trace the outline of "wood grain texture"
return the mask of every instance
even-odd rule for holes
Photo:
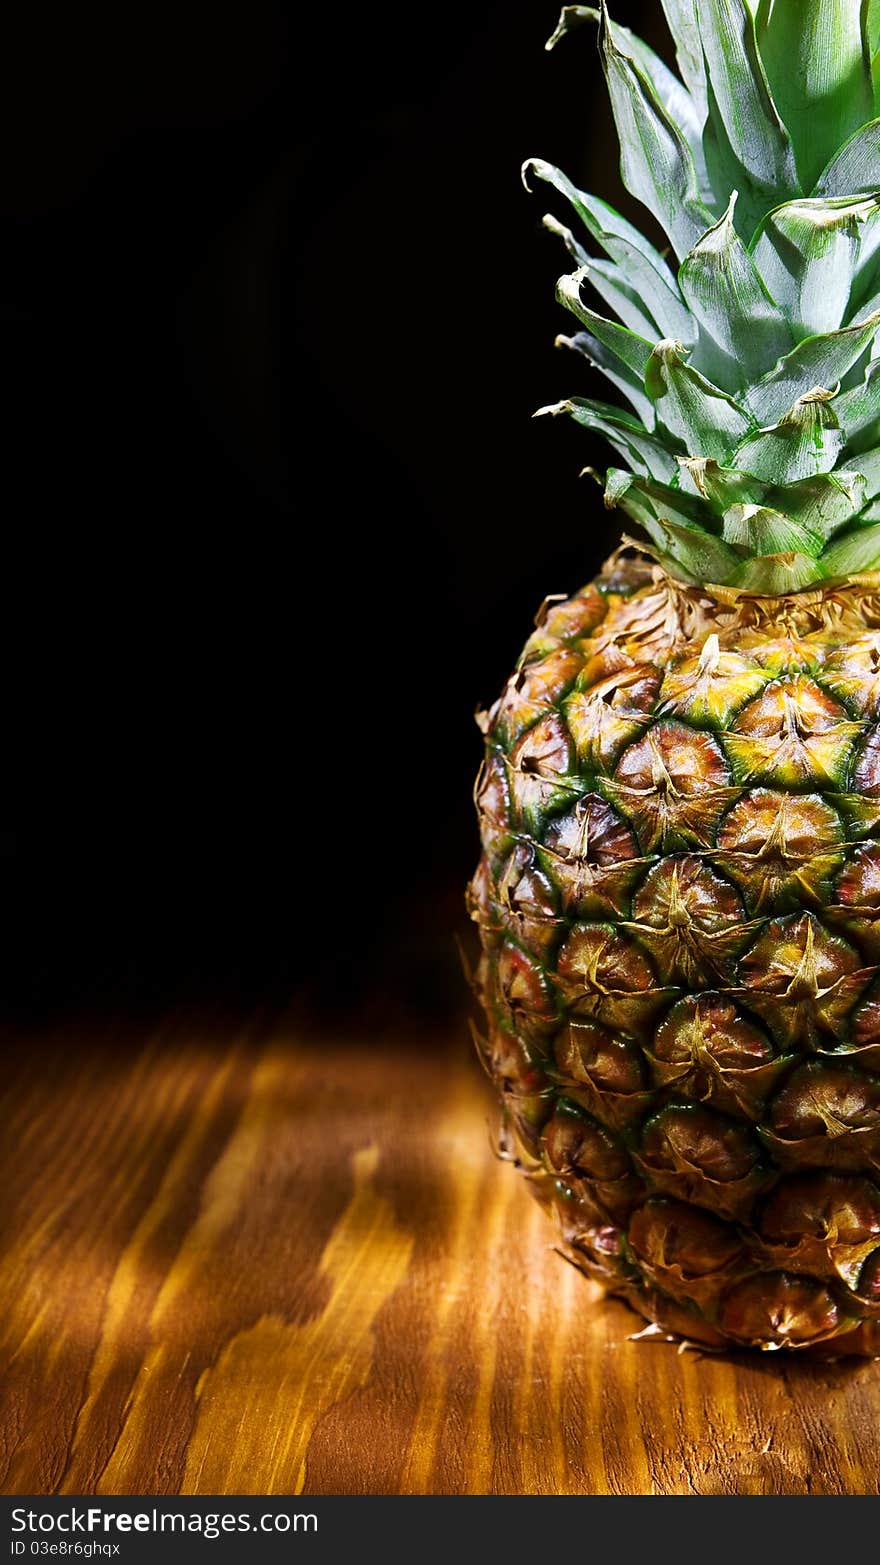
[[[305,1037],[291,1021],[259,1019],[234,1031],[222,1019],[180,1014],[153,1028],[83,1027],[8,1039],[0,1178],[4,1223],[0,1302],[0,1489],[8,1492],[751,1494],[877,1494],[880,1465],[880,1364],[809,1365],[793,1356],[707,1357],[629,1338],[640,1324],[622,1304],[608,1300],[551,1252],[552,1230],[518,1178],[491,1155],[491,1105],[465,1044],[423,1034],[406,1043]]]

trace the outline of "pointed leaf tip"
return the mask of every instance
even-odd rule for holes
[[[533,412],[531,418],[538,418],[544,416],[557,416],[569,411],[571,407],[570,402],[564,400],[555,404],[551,404],[540,407]]]
[[[561,239],[570,255],[579,265],[586,267],[590,259],[587,253],[575,236],[572,230],[558,220],[551,214],[545,214],[542,218],[542,225],[548,232]]]
[[[529,182],[529,175],[534,171],[541,160],[534,158],[527,158],[521,165],[520,173],[522,183],[527,193],[532,194],[532,188]]]
[[[599,13],[596,7],[576,5],[562,7],[555,30],[545,43],[544,50],[550,52],[555,46],[567,33],[576,29],[588,22],[597,23],[599,19]]]
[[[557,281],[557,299],[574,314],[629,372],[643,384],[652,344],[639,334],[598,314],[583,303],[580,288],[589,274],[589,267],[580,267],[573,273],[564,275]]]
[[[581,297],[581,288],[589,273],[589,268],[583,264],[572,273],[563,274],[557,281],[557,297],[562,303],[576,302],[579,306],[582,302]]]
[[[652,352],[652,357],[664,365],[668,365],[672,362],[685,359],[688,351],[685,345],[678,339],[671,337],[665,337],[656,343]]]

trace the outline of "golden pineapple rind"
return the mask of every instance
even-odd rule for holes
[[[468,898],[484,948],[477,981],[488,1024],[480,1045],[533,1191],[556,1218],[565,1252],[579,1267],[671,1335],[714,1347],[790,1348],[829,1355],[880,1353],[880,580],[872,577],[771,599],[720,588],[689,587],[623,552],[579,595],[547,606],[500,701],[483,720],[487,756],[475,790],[484,852]]]

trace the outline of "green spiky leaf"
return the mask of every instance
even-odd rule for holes
[[[592,335],[602,342],[609,351],[615,355],[626,368],[643,381],[652,349],[650,341],[622,326],[601,316],[584,304],[581,294],[581,288],[587,274],[584,268],[573,274],[567,274],[559,279],[557,286],[557,299],[576,316]]]
[[[622,145],[622,169],[627,185],[666,229],[681,264],[676,277],[656,247],[614,209],[578,189],[552,165],[535,162],[525,168],[565,196],[583,222],[587,239],[550,216],[545,224],[562,239],[579,270],[559,283],[558,296],[584,328],[558,341],[587,357],[632,404],[632,414],[590,398],[574,398],[541,411],[567,415],[608,441],[628,470],[610,469],[604,499],[639,522],[654,558],[685,580],[723,582],[756,593],[792,593],[829,575],[874,565],[880,504],[880,118],[868,91],[868,58],[880,44],[880,0],[662,0],[677,46],[681,80],[638,37],[609,17],[606,7],[566,6],[555,39],[576,25],[599,23],[599,45]],[[589,281],[608,314],[584,302]]]
[[[756,505],[741,504],[733,506],[724,513],[722,535],[725,542],[748,556],[800,552],[813,557],[820,552],[823,540],[789,517],[768,507]]]
[[[757,420],[764,425],[781,419],[796,400],[818,386],[830,391],[835,388],[872,340],[880,325],[880,311],[863,320],[835,332],[811,336],[801,341],[778,365],[748,392],[748,403]]]
[[[641,527],[654,546],[652,551],[665,568],[695,581],[723,581],[738,564],[739,556],[729,545],[676,510],[675,505],[663,505],[661,500],[651,498],[639,482],[616,470],[610,470],[605,493],[605,505],[610,509],[620,507]]]
[[[639,66],[616,46],[604,5],[599,37],[602,57],[621,148],[621,175],[628,190],[660,218],[678,256],[685,256],[712,221],[712,214],[700,198],[698,177],[693,155],[680,129],[671,119]]]
[[[637,229],[605,202],[580,190],[555,166],[539,159],[530,159],[522,167],[523,182],[529,190],[528,177],[533,175],[557,190],[571,205],[591,237],[625,273],[629,286],[639,293],[662,335],[675,336],[686,342],[694,342],[696,329],[680,293],[676,279],[666,262],[655,248]]]
[[[707,530],[706,519],[695,502],[665,486],[643,481],[616,469],[611,469],[606,477],[605,504],[608,509],[619,507],[641,527],[654,546],[653,551],[665,568],[694,580],[722,580],[737,564],[738,556],[734,550]]]
[[[668,559],[678,570],[683,570],[690,579],[699,583],[726,581],[737,566],[738,556],[724,541],[695,528],[689,528],[668,519],[659,523],[665,538],[665,552]]]
[[[880,189],[880,119],[874,118],[855,132],[831,158],[817,180],[812,192],[813,196],[827,198],[844,198],[872,194]]]
[[[850,443],[872,430],[880,417],[880,357],[868,364],[863,382],[849,390],[840,394],[835,401],[835,410]]]
[[[599,401],[581,398],[571,398],[538,410],[535,416],[567,414],[584,427],[604,436],[634,472],[667,483],[675,476],[676,462],[667,445],[647,433],[641,422],[628,416],[619,409]]]
[[[756,235],[752,251],[754,263],[768,289],[789,320],[799,338],[836,331],[849,317],[851,297],[862,267],[871,258],[880,239],[880,199],[872,197],[853,200],[804,200],[783,204],[768,215]]]
[[[678,459],[682,475],[687,474],[697,493],[707,499],[715,511],[721,512],[733,505],[759,503],[763,498],[766,486],[749,474],[723,466],[715,458],[687,457]]]
[[[693,527],[700,531],[715,532],[720,531],[720,525],[699,497],[693,496],[671,486],[649,478],[622,473],[619,469],[610,469],[606,483],[606,500],[611,492],[614,496],[614,504],[619,503],[618,489],[639,498],[640,503],[647,505],[653,515],[660,520],[676,522],[683,526]]]
[[[746,560],[736,566],[724,580],[730,585],[764,595],[784,594],[798,591],[822,579],[824,573],[816,559],[798,552],[786,552],[775,555],[760,556]]]
[[[701,107],[682,82],[657,54],[636,34],[612,19],[610,24],[613,40],[619,51],[632,59],[650,84],[672,123],[679,128],[688,144],[694,161],[698,189],[703,199],[711,199],[711,190],[706,169],[702,138],[703,118]],[[563,8],[557,26],[545,48],[552,49],[566,33],[587,23],[600,24],[601,10],[590,6],[568,6]]]
[[[824,577],[848,576],[880,569],[880,523],[860,528],[834,539],[823,552],[819,561]]]
[[[772,299],[732,222],[737,197],[735,191],[722,218],[705,233],[679,268],[679,284],[687,305],[706,335],[721,349],[723,381],[716,372],[713,376],[728,392],[738,390],[763,374],[794,346],[793,335]]]
[[[656,418],[653,405],[645,389],[643,378],[632,373],[613,352],[589,332],[581,331],[571,336],[560,334],[556,339],[556,346],[572,350],[587,359],[591,366],[599,370],[628,400],[648,432],[655,428]]]
[[[865,481],[864,500],[869,501],[880,493],[880,447],[876,447],[849,458],[837,471],[841,479],[849,474],[861,475]]]
[[[652,342],[663,334],[662,329],[647,310],[641,294],[626,282],[626,270],[613,262],[588,259],[581,269],[582,281],[590,284],[606,305],[614,311],[625,327]]]
[[[874,111],[869,52],[863,28],[863,6],[856,0],[759,0],[756,21],[757,39],[775,104],[788,127],[803,188],[810,191],[825,168],[831,151],[840,147],[847,137],[870,118]]]
[[[864,476],[856,473],[823,472],[784,486],[768,486],[765,490],[765,502],[826,539],[851,520],[860,510],[864,502],[866,487]]]
[[[759,430],[740,444],[733,456],[733,463],[747,473],[772,485],[786,485],[831,470],[841,451],[844,437],[830,403],[832,396],[819,387],[799,399],[776,425]]]
[[[791,141],[771,96],[756,41],[754,20],[744,0],[700,0],[698,11],[701,38],[710,86],[709,105],[711,125],[717,141],[722,168],[729,155],[735,166],[727,185],[738,184],[745,197],[742,216],[747,216],[751,198],[764,194],[763,211],[786,197],[801,193]],[[736,168],[743,180],[736,179]]]
[[[681,76],[702,116],[706,117],[707,87],[704,55],[700,33],[698,0],[661,0],[668,26],[676,45],[676,56]]]
[[[732,399],[686,363],[681,344],[666,340],[657,345],[651,353],[646,370],[645,385],[655,403],[658,416],[666,428],[681,439],[690,454],[713,457],[720,461],[754,428],[753,422]]]

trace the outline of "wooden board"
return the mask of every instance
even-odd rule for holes
[[[0,1487],[4,1492],[752,1494],[880,1493],[880,1362],[816,1366],[778,1355],[718,1359],[628,1339],[639,1323],[622,1304],[607,1300],[550,1251],[550,1227],[514,1172],[491,1155],[489,1098],[465,1042],[420,1033],[408,1042],[304,1036],[292,1021],[257,1019],[235,1031],[217,1017],[177,1014],[155,1028],[119,1023],[10,1037],[2,1111],[3,1262],[0,1278]]]

